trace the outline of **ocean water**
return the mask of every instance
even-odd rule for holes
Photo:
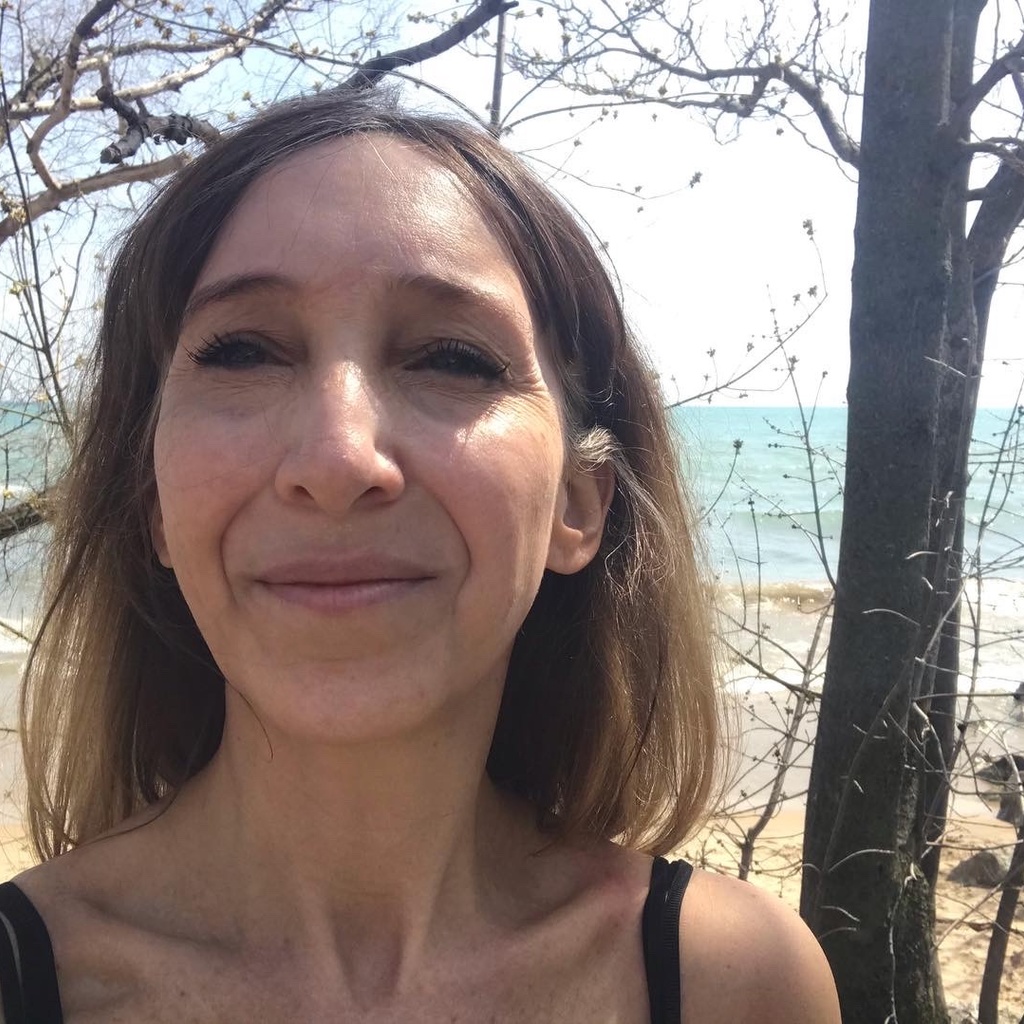
[[[843,507],[842,489],[846,439],[846,408],[815,409],[806,432],[798,408],[686,406],[672,411],[682,446],[683,467],[700,511],[706,542],[717,582],[721,628],[731,655],[726,678],[736,692],[778,692],[784,684],[819,686],[824,672],[824,645],[828,638],[829,572],[836,568]],[[965,546],[969,564],[984,568],[966,587],[960,689],[996,702],[988,718],[1011,712],[1010,696],[1024,676],[1024,483],[1018,443],[1022,419],[1015,410],[979,410],[972,449]],[[813,637],[823,615],[825,619],[817,646]]]
[[[42,403],[0,403],[0,471],[3,475],[2,507],[8,508],[58,480],[64,461],[64,446],[53,418]],[[21,653],[26,646],[17,634],[30,635],[38,612],[40,577],[48,535],[45,528],[36,528],[14,542],[0,546],[0,624],[6,624],[10,629],[0,629],[0,661],[7,655]]]
[[[809,413],[806,432],[798,409],[688,405],[673,410],[673,418],[682,442],[684,467],[700,509],[714,569],[725,583],[761,580],[770,584],[825,581],[836,568],[843,507],[842,487],[846,440],[846,408],[820,408]],[[1017,447],[1022,423],[1016,410],[982,409],[977,416],[970,468],[972,473],[968,496],[966,548],[970,559],[978,545],[978,524],[986,522],[979,552],[986,576],[1024,581],[1024,465]]]

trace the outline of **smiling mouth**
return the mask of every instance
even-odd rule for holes
[[[326,615],[335,615],[402,600],[418,592],[437,577],[436,571],[416,559],[407,559],[396,553],[373,550],[344,552],[304,552],[296,557],[279,559],[257,571],[253,579],[260,589],[281,604]]]
[[[369,579],[340,582],[278,581],[260,580],[259,585],[272,596],[286,604],[325,614],[335,614],[367,608],[405,598],[414,594],[434,578],[429,576]]]

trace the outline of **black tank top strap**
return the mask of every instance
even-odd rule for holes
[[[6,1024],[62,1024],[63,1018],[60,1002],[55,961],[48,931],[37,910],[25,894],[12,882],[0,884],[0,992]]]
[[[659,857],[653,861],[650,887],[643,911],[642,922],[643,948],[651,1013],[651,1024],[681,1024],[681,997],[679,939],[679,927],[681,904],[686,887],[692,874],[692,866],[683,860],[671,862]]]

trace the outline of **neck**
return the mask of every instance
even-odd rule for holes
[[[349,980],[372,971],[373,985],[397,986],[446,936],[460,935],[483,917],[505,917],[498,895],[522,858],[540,846],[529,812],[495,790],[484,772],[497,700],[472,705],[409,736],[336,746],[264,734],[254,720],[230,704],[223,744],[211,765],[182,793],[169,815],[207,839],[200,843],[208,860],[199,870],[222,905],[224,928],[238,943],[265,944],[269,934],[291,948],[325,951],[344,964]]]

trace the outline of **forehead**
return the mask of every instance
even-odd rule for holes
[[[391,277],[399,280],[420,276],[445,280],[485,294],[490,292],[526,309],[526,300],[518,270],[463,184],[426,150],[393,136],[378,134],[336,140],[305,150],[269,169],[249,187],[223,228],[197,282],[197,288],[223,277],[260,273],[282,275],[306,285],[337,286],[341,278]]]

